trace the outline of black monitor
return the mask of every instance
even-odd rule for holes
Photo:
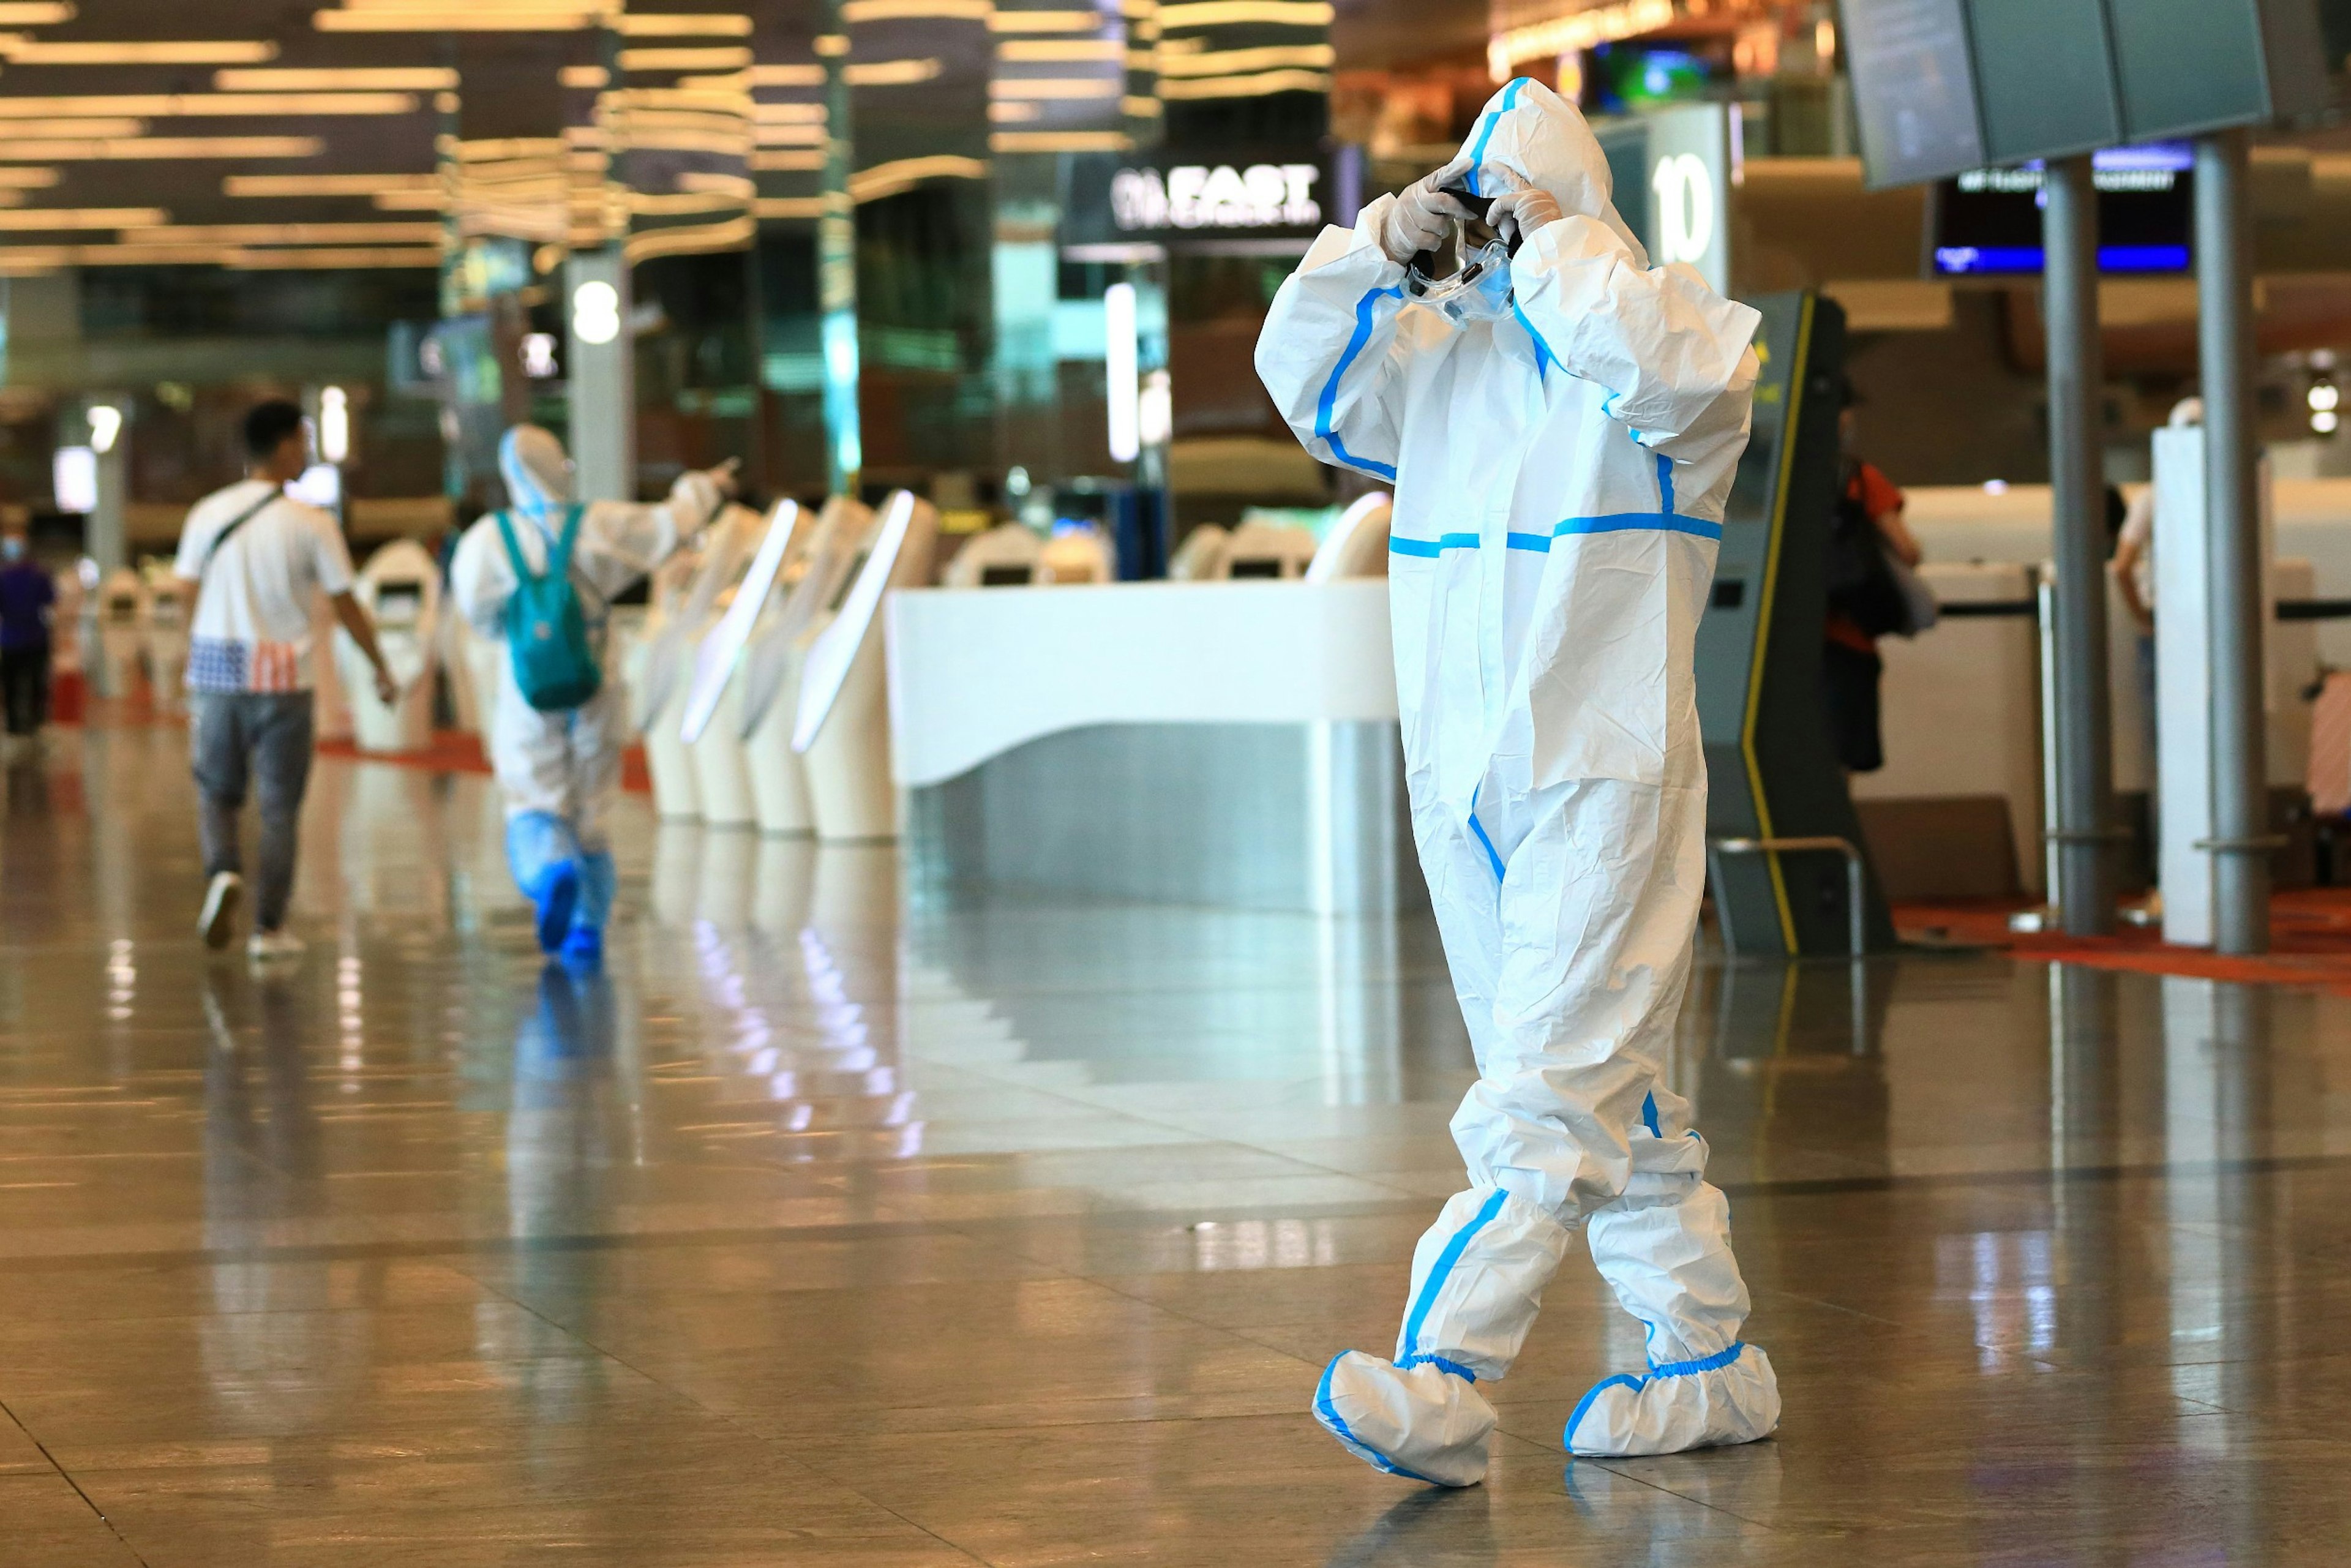
[[[2186,143],[2168,142],[2100,152],[2095,158],[2098,204],[2100,271],[2111,276],[2186,275],[2193,267],[2192,149]],[[2043,270],[2042,166],[2036,162],[2021,167],[1972,170],[1940,183],[1933,208],[1933,236],[1928,263],[1932,275],[1942,277],[2036,276]]]

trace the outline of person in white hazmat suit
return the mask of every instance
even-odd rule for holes
[[[1456,162],[1364,210],[1353,231],[1327,227],[1274,300],[1255,354],[1261,381],[1312,455],[1392,482],[1391,617],[1414,831],[1480,1075],[1451,1122],[1471,1180],[1419,1243],[1395,1358],[1342,1353],[1321,1377],[1313,1414],[1351,1451],[1388,1472],[1454,1487],[1483,1479],[1495,1413],[1479,1388],[1508,1373],[1578,1223],[1617,1299],[1647,1330],[1646,1373],[1605,1377],[1577,1406],[1564,1431],[1572,1453],[1628,1457],[1756,1439],[1775,1428],[1781,1406],[1770,1361],[1739,1336],[1750,1302],[1731,1252],[1726,1197],[1702,1179],[1708,1148],[1660,1077],[1691,961],[1703,883],[1706,780],[1694,693],[1694,631],[1707,604],[1727,497],[1748,438],[1760,318],[1680,266],[1655,270],[1612,206],[1605,157],[1578,111],[1540,84],[1520,78],[1490,99]],[[1468,287],[1421,289],[1406,265],[1469,218],[1493,226],[1492,269]]]
[[[517,684],[511,655],[497,660],[499,677],[487,727],[487,748],[506,801],[507,861],[518,887],[534,904],[541,948],[582,965],[597,961],[617,882],[603,818],[619,781],[627,723],[626,693],[611,664],[605,628],[611,600],[652,570],[716,517],[734,486],[732,462],[715,470],[683,475],[664,505],[593,501],[581,508],[570,570],[603,674],[596,694],[580,707],[549,713],[531,706]],[[571,465],[559,438],[541,427],[518,424],[502,437],[499,458],[517,547],[534,571],[542,571],[570,510]],[[451,568],[451,590],[460,612],[478,634],[505,644],[505,609],[519,585],[495,514],[474,522],[460,540]]]

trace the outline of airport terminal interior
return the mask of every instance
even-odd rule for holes
[[[2043,1565],[2331,1564],[2351,1529],[2351,0],[0,0],[0,1568],[539,1564]]]

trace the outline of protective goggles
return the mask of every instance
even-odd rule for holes
[[[1442,252],[1424,251],[1416,256],[1407,269],[1406,288],[1414,298],[1443,312],[1458,325],[1498,319],[1508,313],[1511,301],[1510,261],[1518,246],[1479,219],[1460,221],[1457,243],[1449,248],[1460,264],[1452,273],[1438,276]],[[1446,187],[1444,192],[1472,211],[1482,212],[1488,203],[1462,187]]]

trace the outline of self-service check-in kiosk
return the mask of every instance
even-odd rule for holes
[[[1319,549],[1313,535],[1306,528],[1245,520],[1231,532],[1221,575],[1229,579],[1299,580],[1304,577]]]
[[[763,618],[754,625],[736,679],[740,688],[738,723],[748,759],[760,830],[769,834],[810,834],[819,827],[808,789],[805,762],[791,745],[798,720],[800,684],[809,648],[821,622],[846,595],[872,549],[878,519],[869,507],[848,497],[833,497],[816,518],[807,544],[786,587],[772,597]]]
[[[189,648],[188,587],[172,572],[169,563],[162,563],[149,571],[144,581],[147,600],[143,654],[156,707],[173,710],[184,705],[183,688]]]
[[[110,573],[100,585],[97,605],[98,666],[103,695],[120,698],[130,694],[143,665],[146,636],[147,603],[146,586],[138,572],[125,567]]]
[[[694,674],[682,721],[682,737],[695,758],[705,822],[716,826],[750,826],[758,821],[757,795],[743,737],[741,662],[756,626],[769,605],[788,563],[806,550],[809,531],[798,503],[787,500],[777,505],[742,580],[722,600],[724,609],[716,624],[695,650]]]
[[[897,836],[899,822],[891,764],[890,708],[883,605],[892,589],[921,586],[928,580],[937,530],[937,513],[928,503],[902,489],[886,501],[873,544],[838,607],[815,631],[805,657],[792,747],[803,759],[817,835],[826,841],[873,840]]]
[[[684,745],[693,768],[699,814],[705,826],[748,827],[756,821],[756,806],[747,764],[738,736],[732,727],[705,725],[697,729],[689,724],[698,676],[705,663],[705,652],[726,624],[735,601],[743,597],[747,576],[758,557],[758,547],[771,530],[766,520],[743,507],[729,505],[721,519],[729,530],[730,570],[698,632],[685,647],[684,703],[678,716],[678,741]]]
[[[1037,580],[1041,584],[1069,586],[1106,583],[1116,580],[1116,562],[1110,538],[1098,528],[1088,526],[1061,531],[1044,543],[1040,551]]]
[[[1223,580],[1231,540],[1231,531],[1219,524],[1207,523],[1194,527],[1184,537],[1170,560],[1169,580],[1178,581],[1204,581]]]
[[[1387,574],[1392,498],[1386,492],[1370,492],[1350,505],[1328,531],[1303,574],[1306,581],[1318,583],[1353,578],[1384,577]]]
[[[692,556],[692,570],[673,596],[657,600],[648,624],[643,667],[633,683],[634,727],[643,737],[658,817],[691,821],[704,815],[696,761],[682,737],[683,716],[690,689],[694,653],[715,622],[719,596],[737,580],[747,564],[763,519],[745,508],[729,506],[705,529]]]
[[[438,565],[432,554],[413,540],[399,539],[376,551],[354,579],[353,596],[372,620],[379,646],[399,692],[390,705],[379,698],[367,661],[349,634],[338,627],[331,645],[351,713],[355,744],[365,752],[401,752],[423,749],[431,744],[434,724],[434,675],[440,632],[443,587]]]
[[[1807,292],[1750,300],[1764,315],[1756,347],[1763,363],[1754,399],[1752,434],[1729,497],[1714,584],[1697,633],[1697,698],[1708,772],[1709,874],[1725,946],[1735,954],[1791,956],[1848,953],[1856,929],[1870,950],[1892,946],[1895,936],[1844,779],[1828,735],[1820,690],[1827,551],[1840,474],[1838,430],[1844,338],[1844,312],[1834,301]]]
[[[1019,522],[1008,522],[990,528],[966,542],[944,572],[941,586],[954,588],[1027,587],[1038,582],[1044,545],[1035,533]]]

